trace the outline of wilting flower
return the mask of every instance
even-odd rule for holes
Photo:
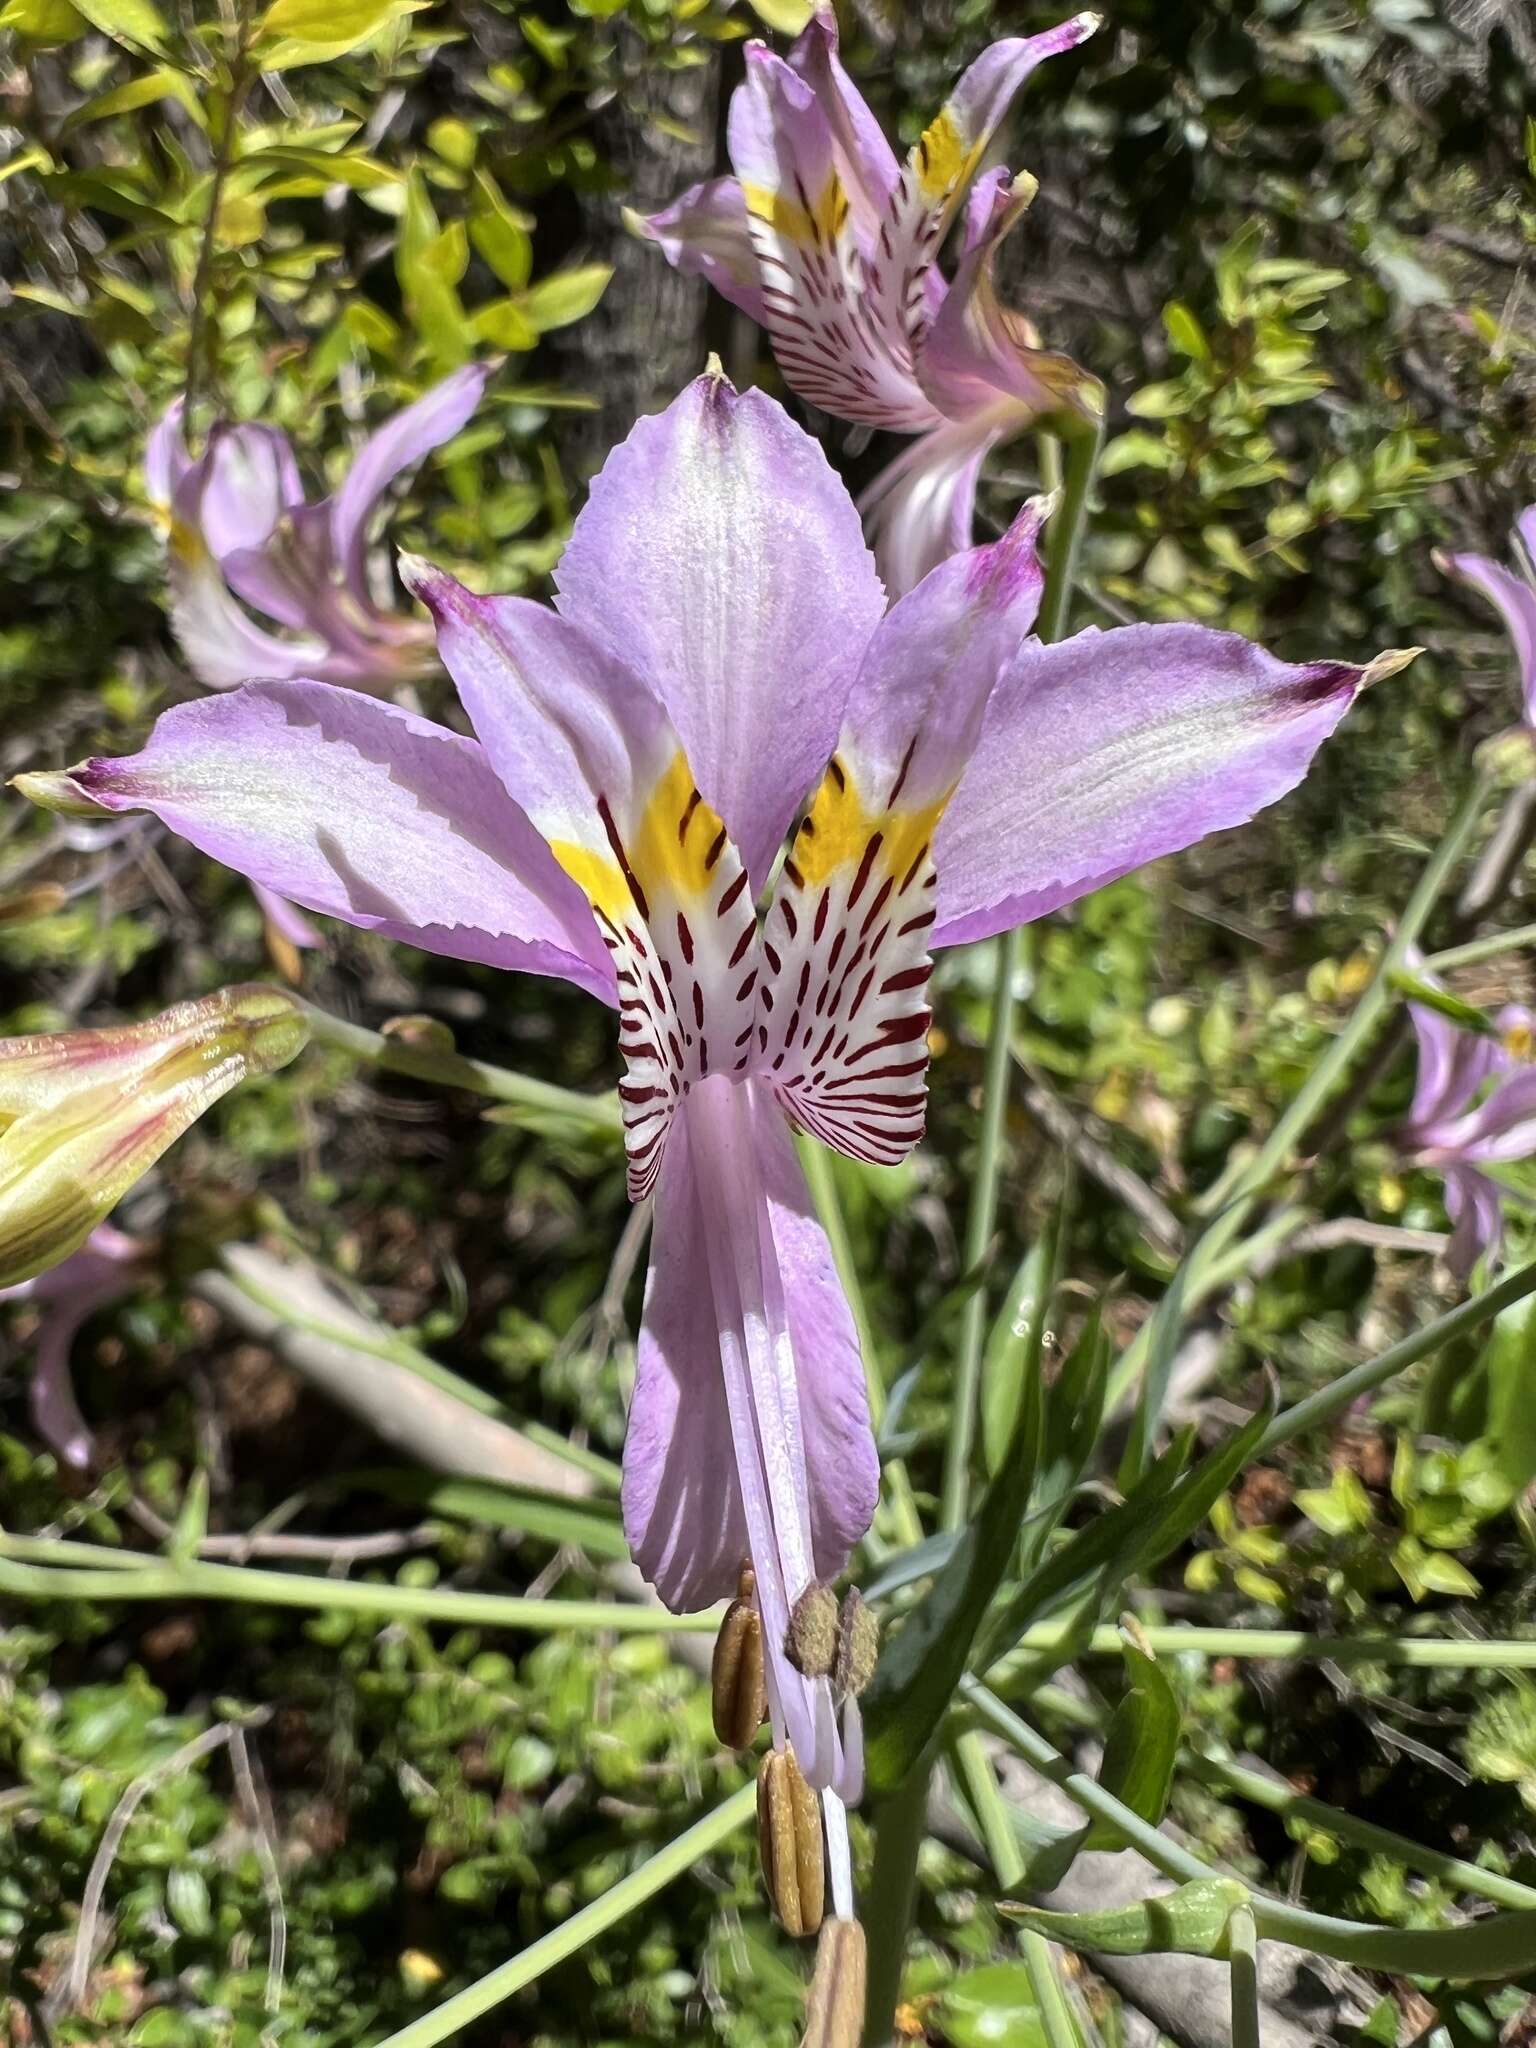
[[[389,421],[362,445],[334,496],[307,504],[294,451],[281,430],[259,424],[218,423],[197,458],[185,448],[182,401],[172,406],[151,435],[144,462],[150,498],[169,515],[169,569],[174,629],[187,660],[204,686],[221,690],[254,678],[307,677],[383,692],[430,669],[434,661],[431,629],[425,622],[377,604],[370,580],[369,527],[382,495],[396,478],[462,429],[479,403],[492,366],[459,369]]]
[[[767,330],[783,375],[795,393],[840,418],[919,437],[875,479],[862,500],[883,578],[893,596],[909,590],[946,555],[972,545],[975,490],[987,453],[1044,415],[1093,414],[1099,402],[1098,386],[1068,356],[1044,351],[1027,319],[997,303],[992,274],[998,247],[1034,195],[1034,181],[994,169],[969,186],[1016,93],[1040,61],[1081,44],[1099,25],[1088,12],[1035,37],[997,41],[964,72],[950,98],[901,165],[839,59],[836,17],[823,6],[782,61],[759,41],[746,45],[747,76],[731,103],[727,146],[737,175],[694,186],[660,214],[630,220],[679,269],[701,275]],[[964,203],[958,269],[947,282],[936,259]]]
[[[1496,1014],[1497,1037],[1465,1029],[1426,1003],[1410,1003],[1409,1010],[1418,1045],[1418,1075],[1408,1119],[1395,1135],[1408,1164],[1437,1172],[1443,1176],[1445,1206],[1454,1228],[1444,1259],[1457,1278],[1465,1280],[1480,1256],[1496,1254],[1502,1238],[1504,1189],[1485,1169],[1536,1154],[1536,1066],[1532,1065],[1536,1016],[1521,1005],[1507,1005]]]
[[[1526,724],[1536,727],[1536,504],[1519,515],[1512,534],[1513,569],[1477,553],[1436,553],[1437,566],[1482,593],[1501,613],[1519,663]]]
[[[127,1190],[197,1118],[241,1081],[286,1065],[306,1044],[310,1029],[303,1008],[278,988],[248,983],[176,1005],[154,1018],[137,1024],[0,1040],[0,1289],[22,1283],[76,1253]],[[16,785],[34,796],[51,778],[22,776]]]
[[[94,1439],[74,1396],[69,1356],[77,1332],[92,1315],[134,1288],[141,1276],[145,1248],[138,1240],[106,1223],[93,1230],[82,1247],[59,1264],[13,1286],[0,1288],[0,1303],[29,1304],[39,1312],[33,1342],[35,1357],[31,1381],[31,1406],[34,1425],[42,1439],[69,1465],[81,1469],[90,1462]]]
[[[657,1201],[622,1487],[626,1529],[636,1561],[674,1610],[738,1594],[757,1611],[759,1641],[737,1625],[732,1653],[759,1657],[779,1766],[768,1776],[765,1826],[786,1873],[806,1846],[803,1782],[783,1767],[790,1749],[826,1813],[834,1910],[852,1910],[843,1805],[861,1790],[858,1682],[869,1652],[858,1618],[820,1598],[871,1521],[879,1480],[855,1329],[790,1136],[796,1125],[857,1160],[899,1161],[923,1131],[931,953],[1046,913],[1145,862],[1247,818],[1295,784],[1367,674],[1337,662],[1288,667],[1235,636],[1192,625],[1130,626],[1045,647],[1028,637],[1040,592],[1035,503],[1000,542],[949,559],[889,611],[852,504],[817,447],[771,399],[708,374],[610,454],[559,565],[554,610],[517,597],[480,598],[425,563],[406,566],[479,739],[468,739],[387,704],[308,681],[264,683],[169,710],[136,757],[87,760],[44,792],[116,811],[146,808],[207,853],[308,907],[451,956],[564,977],[618,1008],[630,1193]],[[755,1662],[718,1675],[726,1721],[744,1730],[758,1685]]]

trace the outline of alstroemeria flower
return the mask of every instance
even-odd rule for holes
[[[404,612],[386,611],[376,602],[370,578],[369,525],[390,483],[464,428],[482,397],[492,366],[479,364],[456,371],[390,420],[362,445],[334,496],[307,504],[294,451],[281,430],[258,424],[220,423],[211,430],[202,454],[194,458],[185,446],[181,400],[173,404],[151,435],[145,454],[146,485],[152,501],[168,514],[173,625],[186,659],[206,688],[225,689],[251,679],[302,676],[383,692],[432,668],[435,660],[430,626]]]
[[[1336,662],[1289,667],[1238,637],[1193,625],[1138,625],[1043,646],[1029,637],[1040,591],[1035,504],[1001,542],[950,558],[889,611],[853,505],[818,448],[771,399],[707,374],[609,455],[558,568],[555,610],[517,597],[479,597],[423,563],[406,576],[436,617],[440,652],[479,738],[467,739],[381,702],[310,682],[263,683],[168,711],[136,757],[87,760],[63,779],[70,800],[152,812],[204,851],[305,906],[452,956],[565,977],[617,1008],[631,1194],[655,1193],[655,1221],[624,1467],[623,1510],[633,1555],[670,1607],[691,1610],[732,1594],[749,1559],[763,1628],[772,1729],[824,1796],[837,1912],[851,1911],[842,1805],[861,1788],[857,1706],[789,1662],[785,1630],[798,1600],[842,1571],[873,1514],[879,1477],[855,1329],[791,1139],[795,1126],[860,1161],[899,1161],[923,1131],[932,950],[998,932],[1252,814],[1296,784],[1366,673]]]
[[[1513,570],[1479,553],[1435,553],[1437,566],[1481,593],[1500,611],[1519,663],[1523,701],[1523,716],[1526,724],[1536,728],[1536,504],[1519,515],[1512,533]]]
[[[75,1400],[69,1356],[77,1332],[92,1315],[132,1290],[140,1279],[145,1248],[137,1239],[105,1223],[93,1230],[81,1248],[61,1263],[13,1286],[0,1288],[0,1303],[29,1304],[39,1312],[33,1339],[34,1363],[30,1387],[32,1418],[39,1435],[65,1463],[79,1470],[88,1466],[93,1452],[94,1437]]]
[[[248,983],[181,1003],[144,1022],[0,1040],[0,1289],[26,1281],[78,1252],[124,1194],[201,1115],[231,1089],[254,1075],[270,1073],[293,1059],[309,1040],[309,1021],[301,1005],[281,989]],[[54,778],[21,776],[16,786],[43,801]]]
[[[1100,17],[1086,12],[1038,36],[995,42],[968,69],[902,166],[839,59],[836,17],[823,6],[782,61],[759,41],[746,46],[747,76],[731,103],[727,146],[737,175],[693,187],[661,213],[629,219],[677,268],[701,275],[767,330],[784,377],[795,393],[841,419],[919,436],[872,484],[861,502],[888,591],[903,594],[949,554],[971,546],[976,487],[987,454],[1046,414],[1094,411],[1099,388],[1071,358],[1042,350],[1028,320],[998,303],[991,278],[997,250],[1036,190],[1032,180],[992,170],[968,189],[1016,93],[1041,60],[1076,47],[1096,30]],[[964,205],[957,271],[947,282],[936,259]]]
[[[1426,1003],[1409,1003],[1418,1049],[1418,1075],[1408,1118],[1395,1138],[1408,1163],[1443,1175],[1445,1207],[1454,1227],[1444,1260],[1457,1279],[1465,1280],[1481,1255],[1495,1256],[1502,1240],[1504,1188],[1484,1169],[1536,1155],[1536,1067],[1532,1063],[1536,1014],[1519,1005],[1506,1005],[1495,1015],[1498,1037],[1466,1030]]]

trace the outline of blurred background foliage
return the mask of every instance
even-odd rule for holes
[[[1300,794],[1256,827],[1107,891],[1033,936],[1019,1054],[1034,1093],[1149,1186],[1175,1219],[1285,1100],[1355,994],[1476,741],[1516,716],[1509,652],[1492,615],[1434,571],[1433,545],[1501,550],[1512,514],[1536,493],[1536,27],[1523,0],[1110,0],[1105,30],[1034,77],[1006,142],[1043,190],[1004,258],[1002,293],[1106,382],[1112,411],[1080,620],[1193,617],[1256,634],[1287,656],[1428,651],[1364,702]],[[505,358],[472,425],[416,476],[390,534],[485,587],[539,589],[604,450],[719,350],[738,379],[778,383],[755,329],[622,232],[620,206],[655,207],[714,167],[743,37],[796,26],[795,0],[457,0],[231,0],[5,0],[0,23],[0,759],[6,774],[133,746],[157,711],[193,691],[165,625],[162,539],[143,487],[144,436],[169,403],[283,425],[318,490],[370,426],[466,359]],[[486,1641],[467,1632],[233,1607],[132,1610],[73,1603],[9,1614],[0,1641],[0,2027],[8,2041],[358,2048],[565,1915],[731,1783],[695,1679],[651,1641]],[[485,1121],[479,1106],[318,1055],[227,1103],[129,1204],[128,1222],[161,1242],[160,1280],[90,1324],[75,1357],[100,1463],[82,1479],[39,1450],[25,1417],[26,1311],[0,1378],[0,1493],[6,1525],[139,1544],[206,1470],[216,1532],[291,1513],[339,1540],[401,1522],[373,1441],[184,1288],[222,1237],[290,1235],[373,1297],[390,1322],[525,1417],[614,1457],[631,1361],[610,1269],[627,1211],[614,1152],[567,1130]],[[1536,1582],[1528,1320],[1518,1319],[1339,1429],[1251,1475],[1163,1579],[1163,1612],[1341,1630],[1360,1624],[1518,1627]],[[1536,1693],[1498,1677],[1220,1666],[1174,1673],[1189,1722],[1327,1799],[1517,1870],[1531,1861]],[[147,1009],[262,968],[262,920],[244,889],[167,839],[89,853],[17,802],[0,819],[0,1026],[16,1031]],[[470,2038],[484,2042],[789,2041],[797,2025],[800,1962],[768,1927],[745,1847],[722,1853]],[[987,1002],[985,968],[959,955],[940,971],[930,1143],[892,1175],[835,1165],[890,1376],[905,1372],[894,1438],[922,1491],[935,1485]],[[1196,1412],[1214,1429],[1268,1362],[1299,1393],[1434,1312],[1427,1260],[1346,1241],[1284,1258],[1213,1312]],[[421,1011],[451,1024],[463,1048],[583,1089],[614,1079],[607,1020],[566,990],[413,955],[340,929],[303,965],[307,993],[366,1022]],[[969,1865],[931,1848],[907,2023],[954,2044],[1043,2038]],[[839,8],[850,66],[893,132],[915,139],[960,65],[993,37],[1047,26],[1057,9],[977,0],[851,0]],[[1177,1810],[1189,1833],[1324,1909],[1433,1925],[1448,1896],[1341,1842],[1206,1796]],[[1401,1173],[1381,1135],[1407,1097],[1401,1062],[1314,1177],[1316,1216],[1443,1229],[1435,1183]],[[437,1508],[420,1555],[357,1569],[507,1589],[592,1586],[589,1559]],[[87,2015],[45,2020],[102,1830],[121,1793],[211,1728],[250,1724],[254,1798],[222,1746],[157,1776],[116,1855]],[[1129,1335],[1172,1261],[1146,1217],[1080,1174],[1071,1272]],[[1021,1102],[1010,1128],[1001,1270],[1010,1270],[1061,1191],[1058,1139]],[[1434,2003],[1405,1990],[1374,2039],[1445,2024],[1457,2048],[1517,2024],[1524,1992]],[[287,2003],[266,2019],[270,1846],[286,1871]],[[1036,478],[1024,443],[999,461],[983,509],[997,523]],[[1534,994],[1517,953],[1457,983],[1476,1002]],[[852,484],[889,454],[813,418]],[[1085,1985],[1090,2026],[1124,2039],[1112,2000]],[[446,684],[426,682],[419,701],[452,717]]]

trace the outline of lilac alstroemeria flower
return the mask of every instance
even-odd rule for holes
[[[1501,613],[1519,664],[1526,724],[1536,728],[1536,504],[1519,515],[1512,533],[1514,570],[1478,553],[1435,553],[1436,566],[1483,594]]]
[[[481,399],[492,365],[460,369],[395,416],[364,443],[335,494],[315,504],[306,503],[294,451],[282,431],[259,424],[216,424],[201,455],[193,458],[185,446],[181,400],[170,408],[151,436],[144,458],[148,495],[169,517],[169,570],[174,630],[189,663],[204,686],[221,690],[252,679],[302,676],[383,692],[430,669],[435,660],[431,627],[416,618],[380,609],[369,584],[369,524],[385,490],[397,477],[463,429]],[[283,631],[257,621],[254,610]]]
[[[1237,636],[1187,624],[1088,631],[1050,648],[1029,637],[1040,591],[1035,503],[1000,542],[949,559],[889,610],[851,502],[820,451],[773,400],[709,373],[609,455],[559,566],[554,610],[517,597],[478,597],[427,564],[406,565],[478,737],[472,740],[368,697],[305,681],[262,683],[169,710],[136,757],[89,760],[56,781],[55,798],[152,812],[207,853],[307,907],[457,957],[564,977],[617,1007],[630,1192],[655,1195],[655,1223],[623,1477],[624,1525],[640,1568],[675,1611],[731,1596],[749,1559],[762,1626],[773,1733],[824,1796],[836,1911],[851,1911],[844,1811],[863,1774],[857,1705],[790,1663],[785,1634],[797,1601],[841,1572],[873,1514],[879,1480],[855,1329],[791,1139],[796,1126],[860,1161],[899,1161],[923,1131],[931,950],[999,932],[1252,814],[1295,785],[1368,673],[1336,662],[1288,667]]]
[[[1444,1258],[1455,1277],[1465,1280],[1481,1255],[1495,1256],[1502,1238],[1504,1190],[1485,1168],[1527,1158],[1536,1152],[1536,1067],[1530,1063],[1536,1047],[1536,1014],[1519,1005],[1507,1005],[1496,1014],[1497,1038],[1466,1030],[1426,1003],[1408,1005],[1418,1047],[1418,1075],[1407,1122],[1395,1136],[1408,1163],[1443,1175],[1445,1207],[1454,1227]]]
[[[629,221],[679,269],[701,275],[767,330],[784,377],[797,394],[841,419],[919,436],[873,483],[861,501],[884,580],[893,596],[908,591],[946,555],[971,546],[977,480],[989,451],[1046,414],[1095,409],[1099,388],[1069,357],[1041,350],[1029,322],[996,300],[991,274],[999,245],[1033,196],[1034,181],[996,169],[970,184],[1016,93],[1041,60],[1076,47],[1096,30],[1100,17],[1086,12],[1038,36],[997,41],[971,65],[902,166],[839,60],[836,18],[823,6],[782,61],[759,41],[746,45],[747,76],[731,103],[727,146],[737,175],[694,186],[663,212]],[[956,276],[946,282],[936,258],[963,203],[964,212]]]
[[[60,1264],[0,1292],[0,1304],[30,1304],[38,1310],[38,1324],[32,1341],[35,1357],[31,1386],[32,1417],[40,1437],[70,1466],[83,1470],[93,1455],[93,1437],[74,1396],[69,1354],[78,1331],[91,1316],[133,1289],[142,1277],[144,1247],[137,1239],[110,1225],[99,1225],[80,1248]]]

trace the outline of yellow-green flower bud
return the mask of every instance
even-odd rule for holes
[[[247,1077],[273,1072],[295,1057],[309,1039],[309,1022],[302,1005],[279,988],[247,983],[175,1006],[153,1019],[131,1025],[0,1040],[0,1288],[21,1282],[72,1254],[133,1184],[204,1111]]]
[[[764,1757],[758,1776],[758,1818],[760,1851],[765,1884],[773,1911],[786,1931],[794,1937],[816,1933],[824,1911],[825,1867],[819,1800],[800,1770],[791,1747],[782,1751],[772,1750]]]

